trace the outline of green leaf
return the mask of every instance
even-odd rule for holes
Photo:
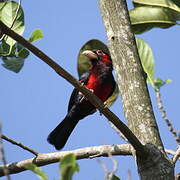
[[[180,1],[178,0],[171,0],[177,5],[180,9]]]
[[[166,84],[169,84],[172,80],[169,79],[165,80],[159,79],[161,78],[156,78],[154,81],[155,91],[157,91],[163,86]]]
[[[30,53],[29,52],[27,49],[24,48],[22,49],[18,52],[18,56],[24,59],[28,57]]]
[[[140,6],[154,6],[167,8],[173,10],[178,12],[176,13],[180,12],[180,7],[177,6],[176,2],[179,2],[180,5],[180,1],[178,0],[133,0],[133,5],[134,3],[135,7]]]
[[[61,161],[60,164],[61,175],[60,180],[71,180],[74,173],[79,171],[79,167],[76,161],[76,158],[74,154],[69,154],[65,156],[64,156]]]
[[[43,34],[41,30],[40,29],[36,29],[31,35],[29,38],[29,42],[34,42],[42,39],[43,38]]]
[[[93,40],[90,40],[84,44],[80,50],[78,57],[78,73],[79,77],[84,73],[88,71],[90,67],[90,63],[87,57],[81,54],[85,50],[89,50],[100,49],[109,54],[110,54],[108,47],[102,42],[96,39],[91,39]],[[114,103],[117,98],[119,94],[118,86],[116,84],[116,87],[111,97],[109,97],[107,101],[104,103],[109,107]]]
[[[17,47],[15,55],[24,59],[28,57],[30,53],[24,46],[19,43],[16,43],[16,47]]]
[[[139,38],[136,38],[136,42],[138,50],[138,51],[142,65],[144,70],[147,75],[147,82],[149,82],[150,83],[153,88],[154,86],[154,78],[155,80],[154,73],[154,60],[151,48],[149,46],[145,41]]]
[[[22,35],[24,31],[24,14],[22,9],[17,2],[11,1],[6,1],[8,2],[4,2],[0,7],[0,20],[4,23],[14,31],[19,34]],[[7,41],[5,42],[11,46],[13,46],[15,44],[15,40],[7,36],[6,36],[4,40]],[[14,20],[16,16],[16,20],[14,22]],[[19,8],[18,12],[17,14],[17,10]],[[11,27],[12,25],[13,23],[13,27]]]
[[[29,164],[24,167],[29,170],[30,170],[36,174],[41,180],[48,180],[47,175],[44,173],[46,172],[44,172],[34,164]]]
[[[166,84],[168,84],[172,82],[172,80],[171,79],[167,79],[166,81],[165,79]]]
[[[149,6],[143,6],[139,7],[136,7],[129,11],[130,15],[131,22],[134,33],[139,34],[140,34],[151,29],[156,27],[163,28],[168,28],[179,23],[176,22],[179,18],[177,14],[180,14],[180,13],[176,13],[176,12],[172,10],[167,8],[163,8],[154,6],[155,7]]]
[[[18,43],[14,44],[11,48],[11,50],[9,50],[10,46],[3,41],[0,46],[0,56],[4,63],[3,66],[4,67],[7,69],[17,73],[21,70],[24,64],[24,60],[29,56],[29,51],[22,46],[22,45]]]
[[[0,56],[7,56],[5,55],[9,54],[10,46],[3,40],[0,45]]]
[[[24,58],[18,57],[13,57],[7,56],[9,57],[2,57],[2,61],[3,59],[4,64],[2,64],[2,66],[9,70],[10,70],[17,73],[21,70],[24,64]]]
[[[5,5],[7,3],[5,2],[0,2],[0,13],[2,9]]]

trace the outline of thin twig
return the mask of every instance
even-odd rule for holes
[[[110,126],[114,129],[118,136],[119,135],[124,141],[128,142],[127,138],[126,138],[116,126],[114,126],[114,124],[109,121]]]
[[[105,166],[105,162],[104,164],[100,159],[97,159],[98,164],[99,163],[103,170],[105,174],[105,180],[111,180],[117,171],[118,169],[118,164],[117,160],[113,158],[111,153],[109,152],[108,151],[108,156],[112,162],[113,166],[113,170],[111,171],[109,171],[106,165]]]
[[[5,177],[6,175],[7,180],[11,180],[9,173],[9,171],[7,167],[7,162],[5,156],[4,148],[3,148],[2,133],[2,127],[0,123],[0,153],[3,164],[4,165],[3,170]]]
[[[112,162],[113,166],[113,168],[112,173],[115,174],[117,172],[118,168],[118,163],[116,159],[114,158],[113,157],[111,153],[109,151],[109,157]]]
[[[177,133],[173,127],[172,123],[170,121],[167,116],[166,110],[164,108],[160,92],[160,90],[158,90],[157,92],[156,90],[156,94],[157,104],[159,109],[161,113],[162,117],[166,123],[170,132],[172,133],[177,143],[180,145],[180,139],[177,134]]]
[[[175,154],[173,158],[173,163],[175,164],[179,158],[180,156],[180,145],[179,145]]]
[[[18,146],[31,153],[37,156],[38,156],[39,153],[32,149],[26,146],[21,143],[14,140],[2,134],[1,136],[2,138],[3,139],[13,144]]]
[[[107,166],[104,164],[106,163],[104,163],[99,159],[97,159],[97,161],[103,170],[106,178],[109,172],[108,171],[108,170]]]
[[[0,27],[3,33],[4,33],[12,38],[21,44],[29,50],[52,68],[58,74],[65,79],[81,92],[82,92],[89,101],[106,116],[108,120],[112,122],[124,135],[128,140],[140,156],[147,156],[147,152],[144,146],[137,138],[127,126],[112,112],[107,108],[97,96],[87,89],[78,81],[70,74],[44,53],[21,36],[16,33],[9,28],[2,22],[0,20]]]

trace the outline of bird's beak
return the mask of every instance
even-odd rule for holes
[[[91,60],[96,59],[98,59],[97,53],[96,55],[93,51],[89,50],[86,50],[81,53]]]

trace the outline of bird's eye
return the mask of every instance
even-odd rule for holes
[[[101,50],[97,50],[97,54],[100,55],[104,54],[103,53]]]

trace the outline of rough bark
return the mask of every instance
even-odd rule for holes
[[[99,0],[101,12],[107,34],[109,48],[117,78],[117,82],[120,90],[123,104],[124,113],[127,120],[130,128],[142,143],[146,146],[149,151],[149,155],[147,159],[143,158],[139,158],[139,155],[136,156],[139,174],[142,179],[168,179],[173,179],[173,166],[171,162],[167,159],[164,153],[163,145],[160,137],[158,128],[153,111],[149,94],[147,87],[146,82],[145,74],[142,67],[135,44],[135,39],[130,26],[130,22],[126,2],[123,0]]]

